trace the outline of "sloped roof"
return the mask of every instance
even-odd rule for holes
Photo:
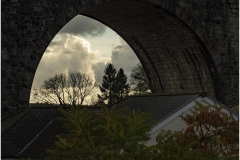
[[[20,111],[8,117],[1,119],[1,135],[2,135],[6,132],[15,124],[29,111],[29,108],[26,109],[21,111]]]
[[[195,95],[173,95],[165,96],[159,95],[133,96],[127,97],[127,98],[112,105],[117,107],[117,109],[124,107],[128,107],[132,109],[137,111],[138,110],[141,112],[152,113],[152,118],[157,122],[166,117],[171,113],[180,107],[184,106],[184,105],[193,100],[199,95],[193,94]]]
[[[13,125],[7,131],[2,134],[1,141],[1,158],[25,158],[40,159],[44,159],[47,155],[47,149],[53,149],[55,146],[54,142],[57,140],[56,135],[68,133],[68,130],[62,127],[63,124],[57,118],[62,116],[58,110],[56,106],[55,107],[40,105],[33,105],[35,106],[28,109],[28,110],[21,113],[21,117],[17,114],[11,117],[11,119],[17,119]],[[99,111],[99,107],[92,107],[88,109],[90,110]]]
[[[67,129],[63,128],[62,125],[63,125],[60,121],[55,118],[43,131],[28,147],[19,155],[19,157],[24,158],[24,157],[28,158],[30,157],[33,159],[44,159],[48,154],[46,150],[47,149],[53,149],[55,146],[54,142],[58,140],[56,136],[57,135],[61,134],[68,133]]]
[[[37,108],[32,108],[16,123],[4,134],[2,135],[1,140],[1,154],[2,158],[13,157],[17,156],[20,153],[24,150],[39,133],[59,114],[59,112],[56,107],[35,107]]]

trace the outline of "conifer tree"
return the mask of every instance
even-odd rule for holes
[[[101,87],[100,85],[100,91],[102,92],[102,96],[98,95],[100,101],[103,102],[106,100],[108,101],[108,104],[111,104],[118,101],[123,98],[127,96],[129,92],[130,88],[129,84],[127,84],[127,77],[124,73],[124,71],[121,67],[118,72],[116,70],[113,65],[114,64],[108,63],[104,71],[105,73],[105,75],[103,77],[103,82]]]
[[[100,91],[102,92],[102,96],[98,95],[99,99],[102,101],[108,100],[108,104],[112,104],[114,101],[113,97],[114,93],[116,73],[117,72],[113,65],[114,64],[108,63],[104,71],[105,75],[104,74],[103,79],[102,86],[100,86]]]
[[[119,100],[127,96],[130,90],[130,87],[128,83],[127,82],[127,77],[124,73],[124,70],[121,68],[120,68],[117,74],[116,79],[116,95],[118,100]]]

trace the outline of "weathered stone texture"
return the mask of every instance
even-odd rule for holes
[[[2,108],[9,108],[15,110],[28,106],[31,87],[35,72],[43,54],[51,40],[66,23],[78,14],[83,14],[105,23],[125,39],[136,53],[147,73],[153,92],[165,94],[199,92],[204,90],[215,96],[220,101],[228,105],[238,103],[239,76],[239,35],[238,31],[239,27],[239,15],[238,0],[193,0],[189,1],[183,0],[73,0],[2,0],[1,26],[2,30],[1,69],[2,67]]]

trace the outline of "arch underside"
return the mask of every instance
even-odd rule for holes
[[[206,61],[212,59],[208,55],[207,51],[204,49],[196,35],[180,20],[175,16],[168,14],[167,12],[152,5],[134,1],[111,1],[95,7],[93,7],[82,13],[82,14],[95,19],[105,24],[117,32],[133,49],[139,59],[145,70],[149,80],[152,92],[158,94],[175,94],[198,93],[205,91],[215,97],[215,92],[211,76]]]

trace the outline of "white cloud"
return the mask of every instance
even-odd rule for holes
[[[51,42],[49,46],[43,56],[41,60],[34,78],[33,87],[31,88],[38,88],[43,82],[45,80],[53,76],[57,73],[63,73],[74,72],[81,71],[79,72],[90,74],[93,78],[95,77],[91,66],[103,60],[106,61],[106,58],[102,58],[101,53],[98,51],[93,51],[92,52],[90,43],[84,39],[79,37],[68,34],[60,34],[58,39]]]

